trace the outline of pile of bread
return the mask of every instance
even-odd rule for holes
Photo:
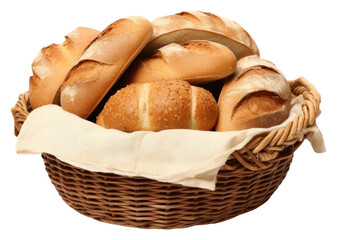
[[[188,129],[224,131],[239,130],[257,127],[268,127],[279,124],[288,118],[290,108],[291,92],[289,85],[283,74],[270,62],[260,58],[258,47],[250,35],[235,22],[210,13],[195,11],[180,13],[155,19],[152,23],[142,17],[129,17],[118,20],[100,32],[89,28],[79,27],[67,35],[64,43],[51,45],[42,49],[32,64],[33,75],[30,79],[29,100],[33,109],[48,104],[58,104],[65,110],[85,119],[95,121],[98,125],[127,132],[142,130],[158,131],[166,129]]]

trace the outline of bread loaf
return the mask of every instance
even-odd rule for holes
[[[42,49],[32,63],[32,67],[33,75],[30,79],[29,86],[29,95],[30,103],[33,109],[37,108],[43,105],[55,103],[55,96],[59,88],[68,72],[76,63],[84,50],[87,46],[100,32],[89,28],[80,27],[65,36],[65,41],[60,44],[52,44],[49,46]]]
[[[194,40],[181,44],[172,43],[159,49],[152,55],[148,57],[140,59],[129,67],[125,81],[130,84],[133,83],[137,83],[152,82],[164,80],[185,80],[193,84],[201,84],[221,79],[228,76],[234,72],[236,68],[236,58],[232,51],[223,45],[216,43],[203,40]]]
[[[143,54],[148,55],[157,49],[173,42],[178,43],[182,43],[191,40],[208,40],[222,44],[228,47],[236,55],[237,59],[250,55],[255,54],[259,55],[258,47],[250,35],[239,25],[234,21],[209,13],[197,11],[192,11],[190,12],[183,12],[173,15],[157,18],[152,22],[154,30],[153,38],[145,48]]]
[[[131,132],[139,130],[146,130],[157,131],[167,129],[188,129],[211,130],[216,121],[218,110],[216,101],[212,95],[207,91],[199,87],[191,86],[188,82],[184,81],[170,80],[172,81],[164,81],[149,83],[140,83],[132,84],[120,90],[110,98],[97,118],[97,124],[106,128],[113,128],[127,132]]]
[[[237,71],[226,80],[222,89],[218,102],[219,110],[219,114],[216,126],[216,131],[226,131],[239,130],[251,128],[265,128],[280,124],[288,118],[290,108],[291,94],[291,90],[287,81],[281,72],[277,69],[275,65],[254,55],[243,58],[238,61]]]
[[[144,18],[140,17],[129,17],[118,20],[110,25],[97,36],[84,51],[78,62],[68,73],[65,80],[60,89],[60,101],[62,108],[83,118],[87,118],[101,100],[133,60],[144,47],[152,35],[152,24]]]

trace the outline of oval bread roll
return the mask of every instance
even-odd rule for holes
[[[221,92],[218,103],[219,109],[219,114],[216,126],[216,131],[224,131],[241,130],[251,128],[267,128],[281,123],[288,118],[290,109],[291,95],[291,90],[287,81],[281,72],[270,62],[260,59],[257,55],[245,57],[238,61],[237,71],[226,80]]]
[[[164,80],[185,80],[193,84],[201,84],[221,79],[226,77],[235,72],[237,60],[232,51],[223,45],[216,43],[203,40],[194,40],[181,44],[172,43],[159,49],[151,56],[137,60],[128,70],[127,75],[125,80],[127,84],[136,83],[154,82]]]
[[[192,86],[187,81],[161,81],[150,83],[140,83],[132,84],[120,90],[110,98],[97,118],[97,124],[103,127],[116,129],[128,132],[143,130],[158,131],[166,129],[188,129],[211,130],[215,124],[218,112],[216,101],[212,95],[208,91],[198,87]]]
[[[156,49],[174,42],[177,43],[182,43],[191,40],[207,40],[219,43],[228,47],[236,56],[238,60],[243,57],[254,54],[259,55],[258,47],[253,39],[240,25],[233,21],[210,13],[195,11],[188,12],[183,12],[172,15],[157,18],[152,22],[154,31],[153,38],[145,48],[143,52],[144,55],[149,55]]]
[[[94,39],[84,51],[78,62],[68,73],[60,89],[60,103],[62,108],[67,111],[75,114],[83,118],[87,118],[126,69],[151,38],[153,29],[151,23],[143,17],[134,16],[121,19],[111,24]]]
[[[30,103],[33,109],[37,108],[43,105],[56,103],[55,97],[59,88],[63,82],[68,72],[76,63],[84,50],[87,46],[99,33],[99,31],[92,29],[83,27],[79,27],[65,36],[65,41],[60,44],[52,44],[49,46],[42,49],[32,63],[32,67],[33,75],[30,79],[29,86],[29,95]]]

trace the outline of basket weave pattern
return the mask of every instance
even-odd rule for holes
[[[92,172],[72,166],[46,153],[42,154],[49,177],[62,198],[67,204],[80,213],[100,221],[122,225],[143,228],[161,228],[165,229],[187,227],[200,224],[208,224],[223,221],[254,209],[266,202],[282,182],[287,173],[295,151],[300,145],[305,137],[304,130],[313,125],[319,112],[320,96],[316,89],[304,78],[289,82],[294,95],[302,94],[306,101],[303,105],[301,114],[283,128],[255,138],[242,149],[233,153],[228,161],[220,170],[217,177],[216,191],[212,191],[203,189],[187,187],[175,184],[161,182],[141,177],[127,177],[109,173]],[[30,108],[29,104],[28,93],[20,95],[18,102],[12,110],[15,123],[15,134],[18,134],[24,121],[29,114]]]

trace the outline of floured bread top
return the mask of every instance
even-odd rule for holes
[[[153,25],[154,33],[153,38],[156,38],[161,35],[181,29],[195,29],[208,31],[217,33],[225,35],[245,45],[251,49],[254,53],[258,54],[259,52],[258,48],[256,44],[249,34],[238,24],[232,20],[228,19],[209,13],[197,11],[187,11],[168,16],[156,18],[152,23]]]
[[[262,91],[262,90],[276,93],[278,95],[283,99],[288,99],[290,95],[291,90],[289,85],[285,77],[281,71],[272,63],[266,60],[260,58],[256,55],[252,55],[241,59],[238,61],[237,68],[235,72],[231,77],[233,86],[240,78],[245,78],[245,85],[240,87],[241,91],[245,92],[245,93],[257,91]],[[252,70],[260,70],[265,69],[270,71],[252,72]],[[227,94],[235,94],[233,88],[231,92]]]
[[[51,44],[50,46],[42,48],[32,63],[32,67],[33,75],[30,79],[30,101],[33,109],[48,104],[55,103],[55,96],[66,75],[73,65],[77,62],[83,51],[92,40],[100,32],[93,29],[83,27],[79,27],[65,36],[65,41],[60,44]]]
[[[215,81],[227,77],[235,71],[237,61],[233,52],[228,48],[221,44],[204,40],[192,40],[181,44],[173,43],[163,46],[148,57],[139,58],[128,70],[128,74],[126,74],[125,79],[126,84],[137,83],[154,82],[162,80],[184,80],[194,84],[200,84]]]
[[[288,117],[290,109],[291,91],[289,84],[281,72],[277,69],[275,65],[254,55],[243,58],[238,61],[237,68],[234,74],[229,77],[225,81],[218,101],[219,109],[219,115],[216,127],[216,131],[225,131],[240,130],[250,128],[255,128],[268,127],[279,124],[284,121]]]

